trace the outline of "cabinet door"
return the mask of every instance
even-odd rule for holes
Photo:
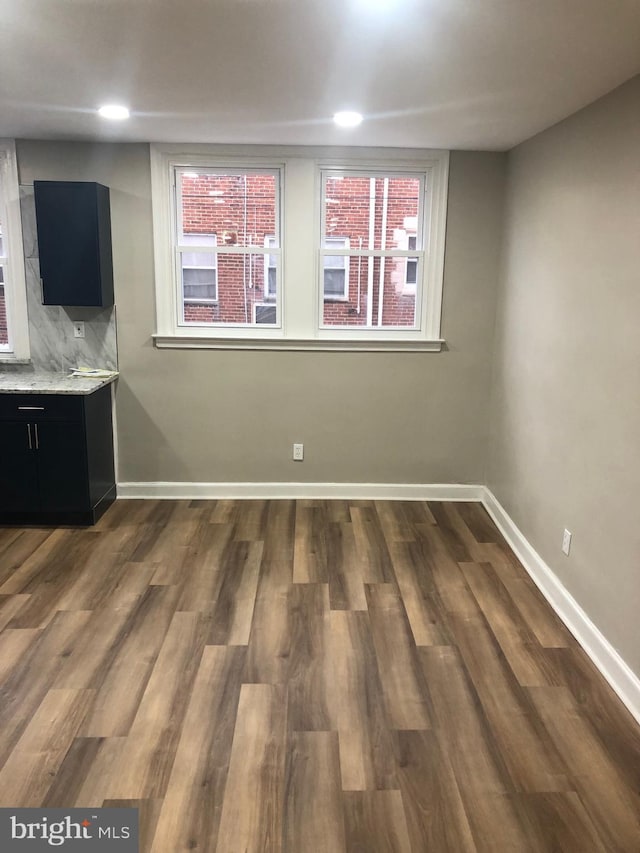
[[[36,451],[34,444],[34,426],[24,422],[0,422],[0,512],[34,512],[39,510]]]
[[[81,423],[59,422],[50,421],[35,423],[37,449],[36,453],[40,494],[40,506],[42,511],[80,511],[88,509],[89,505],[84,427]]]
[[[53,305],[108,306],[113,305],[113,281],[109,195],[108,187],[89,182],[34,181],[34,187],[40,270],[43,286],[43,303]]]

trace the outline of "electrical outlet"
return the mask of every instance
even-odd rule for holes
[[[304,457],[304,445],[300,443],[293,443],[293,461],[303,461]]]
[[[74,337],[77,338],[85,338],[85,323],[82,321],[78,321],[73,323]]]
[[[565,529],[563,534],[562,549],[563,553],[568,556],[570,552],[572,534],[569,530]]]

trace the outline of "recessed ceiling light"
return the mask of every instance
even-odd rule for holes
[[[130,112],[128,108],[120,105],[110,104],[112,105],[104,105],[98,109],[98,114],[104,118],[114,120],[123,120],[130,117]]]
[[[334,122],[339,126],[344,127],[356,127],[362,122],[363,118],[362,114],[352,111],[342,111],[336,113],[333,117]]]

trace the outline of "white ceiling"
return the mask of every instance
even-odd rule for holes
[[[568,115],[640,72],[640,0],[0,0],[0,137],[301,144],[333,144],[490,149],[507,149]],[[97,105],[114,101],[129,104],[134,116],[127,123],[109,124],[95,115]],[[335,110],[352,108],[363,112],[367,120],[356,130],[335,129],[330,119]]]

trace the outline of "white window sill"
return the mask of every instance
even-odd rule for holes
[[[412,352],[440,352],[445,342],[444,339],[428,340],[373,340],[333,339],[219,338],[177,335],[173,336],[154,334],[153,339],[157,349],[197,349],[242,350],[307,351]]]
[[[0,354],[0,364],[14,364],[18,365],[27,364],[31,364],[31,359],[23,357],[16,357],[12,355],[6,354]]]

